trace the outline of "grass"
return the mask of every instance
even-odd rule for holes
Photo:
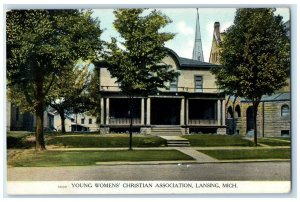
[[[69,136],[59,136],[48,137],[46,143],[47,145],[51,145],[67,147],[76,148],[103,148],[124,147],[128,147],[129,143],[129,136],[127,135],[108,135],[104,136],[96,135],[87,135],[89,136],[81,135],[71,136],[67,135]],[[133,134],[132,143],[133,147],[158,147],[165,146],[167,142],[163,139],[159,137],[155,136],[134,136]]]
[[[33,132],[21,131],[11,131],[7,132],[7,137],[21,138],[29,136],[34,134]]]
[[[33,147],[35,144],[34,142],[29,140],[28,138],[35,135],[34,134],[34,133],[23,131],[16,131],[12,132],[7,132],[7,148],[12,148],[25,149]]]
[[[291,157],[291,151],[289,148],[271,149],[260,149],[256,148],[258,149],[245,149],[225,150],[198,150],[198,151],[220,160],[229,160],[248,159],[290,159]]]
[[[285,139],[271,138],[258,138],[258,143],[259,143],[271,146],[291,146],[291,142],[290,141]]]
[[[191,135],[181,136],[184,138],[188,139],[190,142],[191,146],[201,146],[205,147],[218,146],[254,146],[254,144],[252,141],[245,139],[244,140],[241,136],[237,136],[219,135],[206,135],[202,134],[200,135]]]
[[[30,150],[31,151],[26,151],[13,158],[8,160],[9,165],[17,167],[33,167],[56,166],[81,166],[94,165],[98,162],[125,161],[161,161],[184,160],[193,160],[193,158],[182,153],[176,150],[135,150],[131,151],[127,150],[109,151],[41,151],[37,152]]]

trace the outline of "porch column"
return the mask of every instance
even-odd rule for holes
[[[104,98],[101,98],[100,101],[100,124],[103,125],[104,123]]]
[[[147,111],[146,124],[149,125],[150,125],[151,113],[151,102],[150,98],[147,98]]]
[[[221,102],[219,99],[217,102],[217,115],[218,125],[221,125]]]
[[[106,123],[108,126],[109,122],[109,98],[106,98]]]
[[[226,125],[225,116],[225,108],[226,110],[225,104],[225,100],[222,100],[222,125]]]
[[[181,101],[180,117],[180,125],[184,125],[185,123],[184,122],[185,108],[184,102],[184,98],[182,98]]]
[[[189,101],[187,97],[186,102],[186,125],[190,124],[189,123]]]
[[[144,125],[144,115],[145,117],[144,112],[144,98],[141,98],[141,125]]]

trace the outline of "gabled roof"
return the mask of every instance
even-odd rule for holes
[[[175,60],[175,62],[180,69],[206,69],[208,70],[214,67],[219,65],[215,64],[204,62],[197,60],[180,57],[178,56],[176,52],[171,49],[167,48],[166,49],[171,57]],[[94,62],[95,67],[98,68],[107,67],[108,65],[109,64],[105,61],[98,61]]]

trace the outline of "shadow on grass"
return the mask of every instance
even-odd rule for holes
[[[25,137],[16,137],[8,136],[7,139],[7,149],[27,149],[31,148],[35,146],[35,142],[31,140],[29,140]]]

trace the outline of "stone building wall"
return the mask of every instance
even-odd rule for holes
[[[282,116],[282,106],[286,105],[290,107],[290,101],[271,101],[269,102],[262,102],[259,104],[257,118],[257,123],[258,137],[274,137],[274,136],[278,137],[284,135],[290,134],[291,120],[291,115]],[[239,118],[235,113],[236,128],[236,132],[240,135],[247,135],[247,109],[253,105],[247,102],[243,102],[239,104],[241,111],[241,115]]]

